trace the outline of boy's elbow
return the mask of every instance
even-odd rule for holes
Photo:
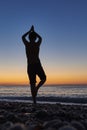
[[[23,34],[21,38],[23,39],[24,35],[23,37]]]
[[[22,41],[24,41],[24,36],[20,37],[22,38]]]
[[[42,42],[42,37],[40,37],[40,41]]]

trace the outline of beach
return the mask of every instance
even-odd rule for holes
[[[48,103],[42,103],[44,104],[39,103],[35,105],[31,103],[27,102],[16,102],[4,101],[0,101],[0,130],[87,130],[87,105],[71,104],[66,104],[56,103],[52,104]]]

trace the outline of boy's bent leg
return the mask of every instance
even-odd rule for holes
[[[45,83],[46,79],[47,78],[45,78],[41,80],[37,86],[38,89]]]
[[[38,65],[37,75],[39,76],[40,80],[39,84],[37,85],[37,89],[38,89],[44,84],[46,80],[46,76],[43,68],[40,62]]]
[[[37,76],[38,75],[40,79],[40,81],[36,87],[37,89],[37,93],[38,91],[38,89],[44,84],[46,80],[46,76],[42,66],[40,65],[42,64],[39,64]]]
[[[41,80],[37,86],[36,88],[37,88],[36,92],[37,90],[36,95],[37,93],[39,88],[44,84],[46,80],[46,76],[43,77],[45,78],[41,79]]]

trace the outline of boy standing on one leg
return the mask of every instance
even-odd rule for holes
[[[32,26],[30,30],[22,36],[22,39],[25,46],[27,59],[27,70],[28,76],[30,81],[31,91],[33,102],[35,105],[36,103],[36,98],[38,90],[44,83],[46,80],[46,76],[40,61],[39,56],[40,45],[42,41],[42,40],[41,36],[34,31],[34,26]],[[37,74],[40,79],[40,81],[36,87],[36,76]],[[25,38],[28,36],[29,41]]]

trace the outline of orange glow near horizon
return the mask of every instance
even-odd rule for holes
[[[69,68],[64,68],[66,69],[54,67],[55,68],[49,68],[51,67],[47,68],[46,66],[45,71],[46,69],[47,80],[45,84],[47,85],[52,84],[56,84],[54,85],[61,84],[87,84],[87,73],[84,69],[84,71],[80,69],[80,71],[76,69],[76,70]],[[3,69],[0,72],[0,85],[27,85],[29,84],[28,75],[27,77],[26,69],[22,68],[20,69],[15,67],[14,71],[13,68],[8,68],[7,70]],[[37,79],[37,83],[39,81],[38,77]]]
[[[70,75],[49,75],[48,73],[47,78],[47,80],[45,84],[49,85],[50,84],[56,84],[54,85],[59,84],[87,84],[87,80],[86,76],[82,76]],[[0,85],[28,85],[29,83],[28,76],[26,75],[22,76],[24,75],[15,75],[13,76],[9,75],[5,77],[0,77]],[[37,77],[37,81],[40,81],[38,79]]]

